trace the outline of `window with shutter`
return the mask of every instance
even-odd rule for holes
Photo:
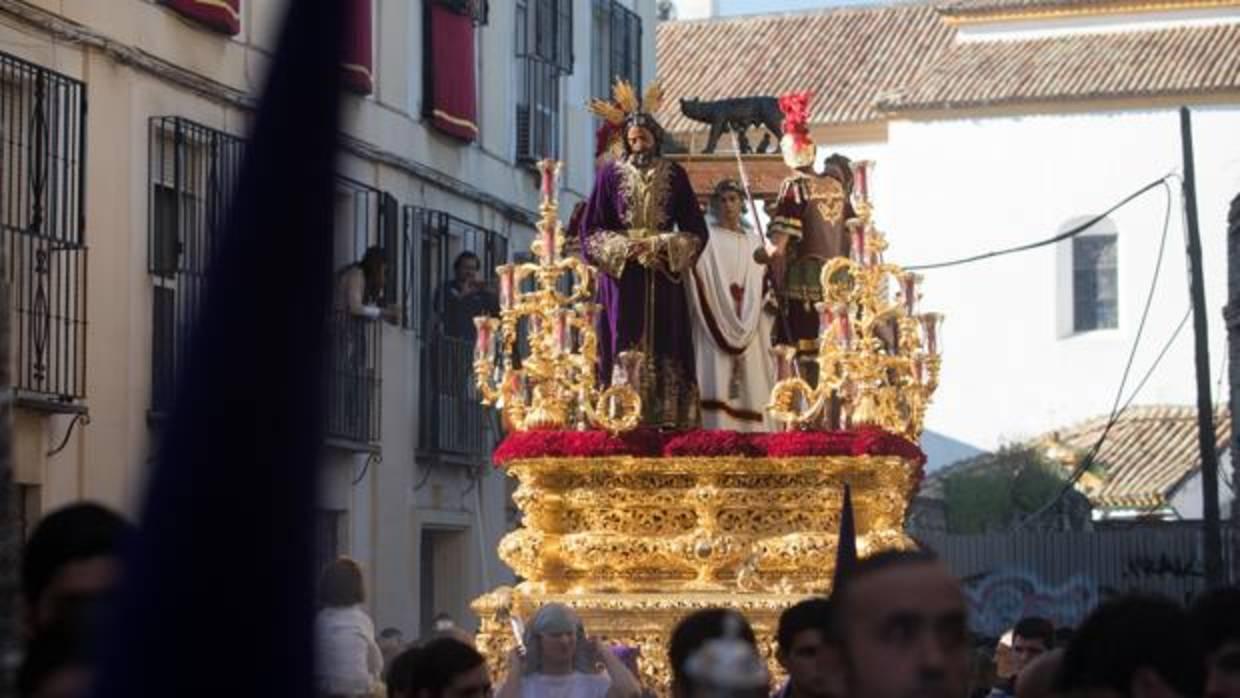
[[[592,17],[594,42],[591,88],[594,97],[609,98],[612,84],[617,80],[625,80],[640,87],[642,78],[641,48],[642,32],[641,18],[616,0],[593,0],[593,12]]]
[[[1073,239],[1073,314],[1075,332],[1118,328],[1118,280],[1117,235],[1082,235]]]
[[[573,72],[573,4],[571,0],[516,0],[517,93],[516,116],[516,153],[518,161],[528,163],[547,157],[559,157],[560,121],[560,78]]]
[[[471,9],[456,3],[445,3],[438,0],[426,0],[424,7],[424,31],[423,112],[426,119],[440,131],[465,141],[472,141],[478,138],[477,113],[475,40],[476,15],[462,13],[460,9]]]
[[[373,33],[373,0],[348,0],[349,4],[348,17],[349,29],[344,42],[342,67],[344,71],[344,84],[345,88],[359,94],[370,94],[374,88]]]

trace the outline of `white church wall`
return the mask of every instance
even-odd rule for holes
[[[1099,213],[1142,186],[1182,166],[1178,112],[1163,110],[894,122],[875,177],[881,212],[879,222],[889,235],[893,262],[909,265],[949,260],[1050,237],[1079,219]],[[928,416],[928,429],[969,446],[990,449],[1109,411],[1134,337],[1153,271],[1164,219],[1165,195],[1158,189],[1109,216],[1118,234],[1118,328],[1076,334],[1062,316],[1070,311],[1070,243],[925,273],[925,306],[947,313],[942,382]],[[1225,302],[1225,221],[1228,202],[1240,189],[1240,107],[1196,108],[1194,126],[1212,376],[1218,377],[1225,340],[1220,310]],[[1159,283],[1127,390],[1135,386],[1189,307],[1179,182],[1173,182],[1173,207]],[[1184,330],[1136,401],[1140,403],[1192,403],[1194,398],[1191,322]]]
[[[1203,478],[1199,469],[1183,483],[1170,497],[1170,507],[1181,520],[1199,520],[1204,517]],[[1218,493],[1219,509],[1221,518],[1230,519],[1232,502],[1235,496],[1230,486],[1233,481],[1233,464],[1230,450],[1219,452]]]

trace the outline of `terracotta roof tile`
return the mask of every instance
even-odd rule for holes
[[[1048,101],[1176,94],[1207,94],[1240,90],[1240,24],[1188,27],[1148,31],[1070,36],[1021,41],[978,41],[958,43],[940,55],[933,65],[880,105],[884,110],[943,109]]]
[[[812,123],[856,123],[884,118],[874,106],[882,95],[906,84],[927,61],[949,46],[954,31],[943,23],[930,4],[906,4],[727,19],[659,23],[657,30],[657,66],[668,98],[658,116],[664,128],[675,133],[705,128],[680,114],[679,98],[715,99],[745,96],[777,95],[792,90],[811,90],[814,94],[811,118]]]
[[[799,88],[814,91],[811,119],[814,124],[843,124],[882,120],[891,112],[1141,96],[1221,93],[1240,91],[1240,23],[1018,40],[954,42],[955,32],[929,3],[845,7],[824,11],[658,24],[656,41],[659,71],[668,98],[658,116],[665,128],[677,134],[706,128],[680,114],[678,99],[695,97],[707,100],[754,95],[776,95]],[[986,8],[1079,6],[1079,0],[955,0],[946,13]],[[1088,5],[1107,5],[1121,0],[1083,0]],[[1161,7],[1191,0],[1157,0]],[[1123,0],[1126,6],[1143,0]]]
[[[1130,408],[1109,432],[1095,460],[1102,470],[1100,486],[1086,494],[1097,508],[1152,508],[1161,506],[1183,480],[1201,467],[1197,436],[1196,408],[1180,406],[1146,406]],[[1045,435],[1036,441],[1044,445],[1060,444],[1074,451],[1078,459],[1091,449],[1105,427],[1107,417],[1097,417],[1072,427]],[[1216,445],[1220,452],[1228,448],[1231,433],[1229,413],[1222,409],[1215,416]]]
[[[939,5],[939,11],[946,16],[981,16],[993,14],[1006,14],[1016,12],[1032,14],[1046,13],[1057,14],[1068,12],[1079,13],[1110,9],[1125,11],[1132,10],[1165,10],[1179,5],[1196,6],[1201,4],[1201,0],[950,0]]]

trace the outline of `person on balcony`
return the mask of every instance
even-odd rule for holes
[[[467,351],[472,349],[476,337],[475,316],[499,316],[499,305],[496,295],[483,283],[481,270],[482,262],[476,253],[467,250],[460,253],[453,262],[453,279],[445,283],[435,295],[434,307],[438,316],[439,329],[443,336],[461,340]]]
[[[380,319],[396,323],[400,318],[399,308],[386,306],[383,295],[386,277],[386,256],[382,247],[373,246],[367,249],[360,261],[346,266],[338,272],[335,293],[335,317],[332,324],[332,341],[334,374],[331,387],[333,408],[329,426],[330,435],[358,441],[369,441],[371,437],[371,411],[367,391],[374,366],[367,364],[371,351],[366,332],[373,321]]]
[[[367,249],[360,261],[347,266],[339,272],[336,295],[336,307],[338,311],[353,317],[373,320],[382,319],[392,322],[399,321],[399,308],[386,305],[383,296],[386,279],[386,254],[381,246],[373,246]]]

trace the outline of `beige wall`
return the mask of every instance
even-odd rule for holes
[[[53,457],[43,455],[63,438],[72,416],[18,410],[15,426],[19,481],[40,484],[43,512],[79,498],[97,499],[135,515],[152,447],[147,414],[150,393],[152,280],[147,270],[148,118],[177,115],[234,134],[243,134],[273,48],[284,0],[246,0],[240,35],[228,39],[196,26],[150,0],[0,0],[0,50],[85,81],[89,104],[86,214],[89,251],[86,426],[77,426],[64,449]],[[475,472],[445,468],[428,472],[415,461],[420,343],[413,333],[389,326],[384,328],[382,462],[372,463],[358,483],[367,456],[331,449],[321,477],[323,506],[347,510],[346,548],[370,570],[372,611],[378,626],[396,625],[410,638],[417,635],[422,529],[440,532],[453,546],[437,553],[437,590],[457,590],[444,609],[471,625],[464,603],[488,588],[511,580],[511,573],[495,556],[496,543],[506,530],[506,481],[485,463]],[[375,0],[376,87],[373,96],[345,98],[345,131],[363,145],[342,158],[341,172],[394,195],[402,205],[428,206],[511,236],[510,250],[525,250],[532,232],[524,222],[509,219],[502,211],[415,175],[412,163],[424,165],[506,203],[533,212],[537,205],[534,175],[514,163],[513,2],[492,2],[489,24],[479,29],[479,143],[463,145],[426,127],[420,120],[421,3],[416,0]],[[576,66],[563,85],[562,149],[569,168],[567,200],[589,192],[594,127],[583,107],[590,88],[590,0],[576,0]],[[645,18],[644,77],[654,76],[654,0],[625,0]],[[58,17],[82,26],[88,40],[71,40]],[[358,156],[363,150],[382,153],[378,161]],[[195,89],[187,83],[207,79]]]

